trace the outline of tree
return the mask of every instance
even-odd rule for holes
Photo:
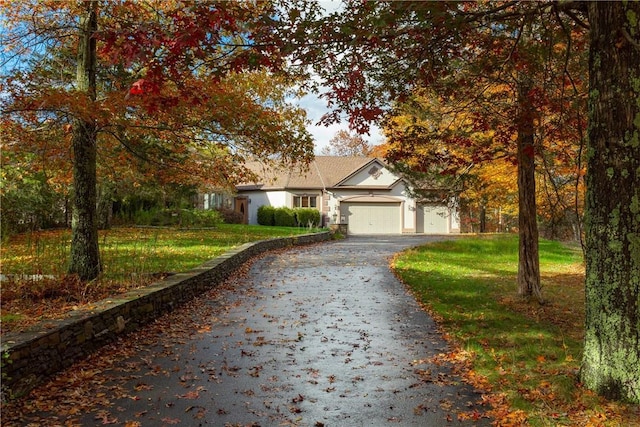
[[[73,172],[73,185],[74,191],[72,221],[72,236],[70,260],[68,271],[71,274],[76,274],[83,280],[91,280],[99,275],[101,268],[98,244],[97,215],[96,209],[97,191],[96,161],[97,157],[97,125],[94,117],[75,117],[72,128]],[[84,3],[85,8],[79,16],[77,59],[76,89],[80,98],[85,100],[88,105],[95,103],[97,92],[96,84],[97,52],[97,41],[94,36],[98,28],[98,1],[92,0]]]
[[[587,314],[584,362],[581,377],[587,386],[606,396],[640,402],[640,382],[638,375],[640,345],[640,243],[640,189],[638,174],[640,170],[640,104],[639,100],[640,2],[520,2],[453,3],[445,2],[349,2],[344,11],[320,20],[311,15],[306,25],[294,20],[292,24],[283,20],[281,30],[288,34],[287,47],[304,64],[314,64],[331,89],[326,96],[335,111],[326,118],[328,122],[346,112],[354,128],[365,129],[369,121],[379,118],[390,101],[403,101],[416,84],[432,88],[443,77],[459,71],[471,54],[473,58],[484,57],[485,63],[499,70],[504,56],[488,50],[494,31],[513,41],[499,47],[519,73],[515,92],[518,108],[513,125],[517,132],[518,156],[525,168],[518,182],[525,187],[532,184],[529,163],[536,152],[534,132],[537,121],[538,103],[545,98],[533,85],[540,84],[538,71],[552,64],[544,56],[527,54],[527,49],[539,50],[546,39],[539,30],[550,29],[546,34],[562,34],[566,42],[567,59],[576,34],[588,29],[590,38],[588,159],[585,216],[587,276],[586,282]],[[537,240],[537,234],[532,230],[526,232],[531,240]],[[520,207],[533,215],[533,205]],[[561,70],[571,86],[572,76]]]
[[[396,104],[383,121],[383,127],[387,140],[387,157],[392,165],[404,165],[409,169],[408,178],[415,188],[427,187],[437,187],[459,196],[461,201],[462,222],[474,231],[487,232],[487,212],[494,209],[502,214],[517,216],[517,187],[515,159],[509,148],[496,142],[501,139],[499,129],[479,126],[473,112],[458,111],[456,101],[439,98],[435,92],[427,89],[417,89],[406,101]],[[493,95],[501,94],[498,87],[488,91]],[[493,98],[488,103],[495,105],[497,100]],[[413,182],[415,177],[419,177],[418,182]]]
[[[313,156],[313,142],[304,127],[306,120],[301,110],[290,106],[284,101],[290,94],[291,80],[274,76],[268,71],[282,66],[271,47],[256,42],[270,27],[273,5],[230,2],[97,2],[23,1],[2,9],[2,21],[7,24],[4,33],[2,119],[16,139],[10,143],[13,150],[30,150],[46,141],[37,134],[59,128],[60,143],[46,148],[57,157],[64,156],[66,147],[72,150],[74,207],[72,254],[69,272],[77,274],[84,280],[94,279],[100,271],[96,224],[96,188],[99,172],[103,182],[119,177],[124,165],[136,165],[138,176],[148,176],[166,182],[192,183],[201,177],[205,182],[228,186],[250,173],[243,165],[247,158],[255,157],[286,164],[307,164]],[[75,77],[69,71],[72,66],[78,70]]]
[[[332,156],[350,156],[367,157],[371,152],[371,148],[361,135],[353,135],[345,130],[339,130],[331,139],[328,146],[325,146],[321,152],[322,155]]]
[[[590,61],[589,134],[587,150],[588,167],[585,214],[586,238],[586,311],[585,342],[581,378],[587,387],[609,398],[640,402],[640,137],[640,29],[640,2],[590,2],[588,6],[590,33]]]
[[[547,58],[565,55],[570,49],[555,49],[556,39],[567,37],[564,27],[571,33],[578,25],[569,17],[558,17],[548,22],[536,20],[543,13],[553,12],[553,4],[512,3],[501,5],[473,3],[415,2],[367,3],[349,2],[345,10],[323,19],[309,31],[294,33],[293,37],[305,36],[301,57],[312,62],[331,90],[325,95],[335,111],[325,118],[329,122],[344,113],[349,114],[351,126],[360,131],[367,130],[368,122],[381,116],[385,110],[379,106],[391,100],[404,101],[415,87],[424,86],[436,91],[444,98],[454,97],[465,108],[475,108],[476,126],[491,126],[500,120],[510,122],[503,126],[505,142],[511,145],[518,168],[520,256],[518,283],[519,294],[526,299],[534,298],[542,302],[538,253],[538,235],[536,209],[535,159],[540,147],[535,139],[538,117],[547,99],[544,86],[548,80],[564,80],[565,68],[552,68]],[[485,102],[487,88],[497,85],[507,88],[497,109]],[[498,26],[489,22],[498,15],[502,20]],[[317,43],[305,43],[309,37]],[[318,45],[327,53],[322,54]]]

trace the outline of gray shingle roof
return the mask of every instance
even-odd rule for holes
[[[291,169],[287,170],[268,168],[259,163],[246,164],[256,174],[261,177],[260,182],[243,183],[237,186],[238,190],[263,189],[261,190],[286,188],[307,189],[317,189],[330,188],[347,178],[375,160],[374,158],[363,157],[317,156],[306,171],[300,171],[300,169]]]

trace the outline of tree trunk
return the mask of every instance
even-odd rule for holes
[[[588,2],[590,28],[590,81],[589,112],[590,116],[587,158],[588,173],[586,178],[587,190],[585,213],[586,247],[586,316],[584,349],[581,378],[586,387],[610,399],[619,399],[640,403],[640,118],[640,2]]]
[[[72,221],[72,237],[70,262],[68,272],[72,274],[77,274],[81,280],[86,281],[95,279],[101,271],[98,244],[98,237],[96,221],[96,181],[96,137],[97,127],[89,111],[84,117],[80,115],[74,120],[72,140],[73,156],[73,175],[74,191]],[[96,100],[96,41],[93,36],[97,30],[97,1],[85,2],[86,8],[85,14],[79,19],[79,42],[77,58],[77,86],[78,96],[86,96],[90,105]],[[88,105],[88,110],[93,106]]]
[[[480,207],[479,228],[480,233],[485,233],[486,231],[486,206],[484,202],[485,201],[483,201]]]
[[[97,202],[97,226],[99,230],[105,230],[110,229],[113,216],[113,203],[115,192],[115,185],[111,182],[104,182],[100,185],[98,185]]]
[[[519,243],[518,294],[523,298],[528,300],[535,297],[539,303],[543,303],[540,280],[539,254],[536,200],[535,168],[534,127],[534,109],[529,99],[531,85],[526,79],[520,82],[518,90],[517,148],[519,209]]]

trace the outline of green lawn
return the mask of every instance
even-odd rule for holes
[[[244,243],[310,232],[304,228],[274,227],[222,224],[212,229],[133,228],[116,228],[99,232],[99,240],[101,259],[103,266],[103,278],[121,280],[139,274],[165,272],[181,272],[197,266],[203,262]],[[53,230],[16,235],[1,246],[2,274],[33,274],[62,275],[66,271],[69,253],[71,234],[69,230]]]
[[[459,239],[431,244],[406,251],[394,260],[395,271],[439,322],[450,339],[457,347],[455,354],[447,356],[454,360],[464,360],[471,365],[466,375],[469,381],[480,387],[491,390],[492,402],[496,407],[492,414],[508,426],[523,423],[534,426],[577,425],[626,425],[624,407],[604,402],[579,387],[577,377],[581,357],[584,316],[584,295],[582,254],[580,249],[549,241],[540,241],[540,259],[542,274],[543,292],[548,302],[545,306],[520,301],[517,296],[518,236],[493,235],[485,237]]]
[[[73,277],[66,276],[70,246],[71,234],[69,230],[51,230],[17,235],[2,243],[0,255],[2,274],[29,275],[42,274],[56,278],[36,281],[15,281],[3,282],[1,289],[1,309],[2,333],[19,330],[41,320],[61,317],[70,310],[131,289],[147,285],[159,277],[168,273],[183,272],[244,243],[317,231],[301,228],[236,225],[223,224],[211,229],[134,228],[117,228],[99,232],[99,243],[103,272],[98,279],[89,283],[81,283]]]

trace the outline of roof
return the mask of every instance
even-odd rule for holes
[[[260,182],[243,183],[237,186],[238,190],[272,190],[288,188],[303,189],[322,189],[334,187],[338,184],[374,162],[385,164],[380,160],[375,158],[363,157],[323,156],[316,156],[309,166],[307,170],[293,169],[286,170],[273,168],[269,169],[260,163],[252,163],[246,165],[261,178]]]

